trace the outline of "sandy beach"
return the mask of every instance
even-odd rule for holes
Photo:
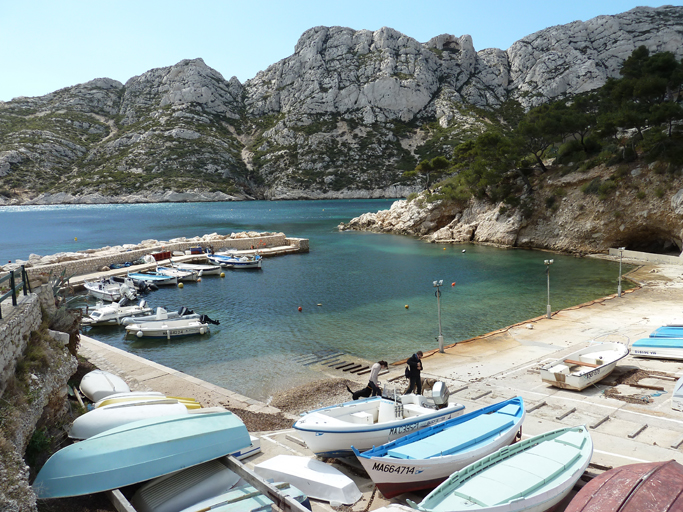
[[[451,392],[451,401],[462,403],[470,411],[516,396],[522,396],[528,410],[522,433],[526,437],[565,426],[584,425],[589,427],[595,446],[591,467],[596,470],[640,462],[676,459],[683,462],[683,413],[671,409],[671,395],[676,379],[683,375],[683,361],[658,361],[629,356],[621,361],[610,377],[580,392],[551,387],[540,380],[539,369],[543,364],[570,353],[597,338],[631,344],[660,326],[677,319],[683,320],[683,266],[663,265],[645,265],[635,269],[629,277],[642,285],[619,296],[614,295],[554,313],[551,318],[537,317],[477,338],[446,347],[443,354],[436,347],[415,347],[425,352],[423,378],[445,381]],[[279,453],[312,456],[290,427],[299,413],[309,409],[351,399],[345,385],[357,389],[365,384],[366,377],[335,375],[320,365],[321,379],[316,384],[283,391],[267,404],[240,395],[87,338],[83,337],[80,353],[98,367],[120,374],[134,388],[160,391],[170,394],[195,397],[205,406],[223,405],[242,416],[249,429],[261,438],[262,452],[246,461],[248,468]],[[373,497],[373,485],[353,459],[329,461],[355,480],[365,497],[348,510],[364,511],[372,498],[371,511],[390,502],[405,503],[406,494],[387,501],[378,493]],[[383,384],[400,392],[405,388],[404,365],[390,363],[389,372],[381,377]],[[329,504],[314,502],[314,510],[329,510]]]

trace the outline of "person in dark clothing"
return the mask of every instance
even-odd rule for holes
[[[421,394],[422,389],[421,380],[421,374],[422,366],[421,359],[423,355],[422,351],[418,351],[410,357],[407,361],[406,377],[409,378],[409,385],[404,394],[410,394],[411,392],[415,392],[415,394]]]

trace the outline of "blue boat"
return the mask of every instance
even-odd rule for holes
[[[483,408],[407,435],[396,440],[361,453],[354,448],[354,452],[370,477],[387,500],[402,493],[434,488],[446,479],[449,475],[513,442],[520,431],[525,415],[524,404],[521,397],[516,397]]]
[[[663,359],[670,359],[683,360],[683,338],[669,337],[648,337],[636,341],[632,344],[631,349],[632,355],[639,357]]]
[[[207,257],[211,263],[221,265],[222,267],[234,269],[261,269],[262,257],[258,254],[249,255],[227,254],[214,254]]]
[[[55,498],[84,495],[118,488],[161,476],[217,458],[247,447],[252,443],[244,423],[237,416],[228,411],[165,417],[136,421],[110,430],[59,450],[44,465],[33,484],[33,490],[38,498]]]
[[[683,338],[683,327],[673,326],[663,326],[658,328],[649,335],[650,338]]]

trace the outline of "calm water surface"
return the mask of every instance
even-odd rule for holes
[[[616,292],[619,264],[525,250],[505,250],[482,246],[428,244],[409,237],[355,232],[337,232],[336,225],[364,212],[390,208],[391,200],[312,201],[20,207],[0,207],[0,261],[27,259],[30,253],[45,254],[140,242],[145,239],[165,240],[215,233],[224,234],[243,230],[282,231],[289,236],[310,238],[310,253],[265,259],[262,271],[227,271],[225,279],[208,275],[199,283],[186,283],[183,289],[164,288],[147,296],[148,304],[173,310],[185,305],[222,322],[210,334],[169,342],[126,339],[119,327],[90,329],[89,335],[130,352],[247,395],[264,400],[280,388],[310,381],[320,376],[294,360],[301,355],[331,349],[372,360],[399,360],[419,349],[437,348],[437,303],[431,281],[443,279],[441,303],[443,333],[446,345],[546,313],[547,296],[544,259],[554,258],[550,276],[551,306],[556,310]]]

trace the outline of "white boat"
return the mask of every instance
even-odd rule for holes
[[[79,386],[82,393],[91,401],[96,402],[100,400],[116,393],[121,393],[130,392],[130,389],[126,382],[118,376],[108,372],[98,369],[88,373],[82,378]]]
[[[75,419],[69,431],[68,436],[73,439],[84,440],[108,430],[135,421],[163,416],[187,414],[188,410],[185,405],[177,400],[166,398],[162,400],[136,401],[118,403],[93,409]]]
[[[352,479],[345,475],[335,468],[321,461],[305,457],[289,455],[278,455],[254,466],[254,472],[265,479],[286,482],[296,487],[309,497],[330,502],[335,502],[347,505],[352,505],[361,498],[362,494]]]
[[[156,312],[152,315],[140,317],[125,317],[121,319],[121,325],[129,325],[139,323],[160,321],[180,318],[191,319],[198,319],[202,316],[185,307],[181,307],[177,312],[169,312],[162,307],[157,307]]]
[[[127,317],[131,318],[153,314],[153,309],[147,306],[146,300],[142,299],[138,305],[120,305],[119,301],[106,305],[100,304],[86,316],[81,319],[81,324],[87,326],[110,325],[116,325],[121,324],[122,319]]]
[[[102,301],[117,302],[125,297],[130,300],[135,300],[137,295],[135,289],[134,283],[130,279],[122,283],[117,282],[113,282],[107,279],[101,279],[94,281],[85,280],[83,284],[88,294]]]
[[[193,319],[180,318],[176,319],[129,324],[126,327],[127,334],[133,335],[139,338],[147,337],[150,338],[161,338],[170,339],[176,337],[195,335],[202,335],[210,333],[209,323],[202,322],[202,319]]]
[[[184,397],[167,396],[160,392],[148,391],[138,391],[136,392],[130,392],[118,393],[107,396],[95,402],[93,407],[98,408],[110,405],[131,402],[140,402],[163,401],[170,399],[175,400],[185,405],[188,410],[193,410],[200,409],[202,405],[193,398]]]
[[[170,276],[154,272],[129,272],[127,276],[132,279],[144,281],[151,283],[157,286],[164,286],[177,285],[178,281],[177,277],[173,276]]]
[[[441,409],[429,407],[427,399],[423,396],[410,394],[401,396],[395,401],[380,397],[374,397],[326,407],[305,413],[293,426],[309,449],[320,457],[353,456],[352,445],[359,451],[365,451],[374,446],[379,446],[416,431],[447,420],[462,414],[464,406],[457,403],[447,404]]]
[[[418,504],[408,500],[409,505],[424,512],[542,512],[550,510],[568,495],[589,464],[593,451],[593,441],[584,426],[559,429],[507,446],[453,474]]]
[[[667,337],[648,337],[636,341],[632,344],[631,349],[634,356],[646,358],[662,359],[683,360],[683,338]]]
[[[556,360],[542,367],[540,373],[543,382],[560,388],[580,391],[608,376],[616,366],[617,362],[629,354],[629,350],[626,345],[616,342],[597,342]]]
[[[273,501],[255,488],[249,485],[235,487],[227,492],[194,504],[179,512],[206,512],[210,510],[213,512],[271,512]],[[307,496],[303,492],[287,483],[276,483],[271,484],[278,489],[280,496],[287,496],[297,501],[303,506],[310,511],[312,508]],[[281,506],[275,510],[282,510]]]
[[[525,415],[524,405],[521,397],[516,397],[449,420],[400,438],[390,443],[376,447],[362,453],[354,450],[358,459],[377,487],[387,499],[402,493],[434,488],[455,472],[513,442],[520,431]]]
[[[254,254],[240,255],[233,253],[216,253],[207,257],[212,263],[221,265],[222,267],[234,269],[261,269],[262,257],[258,254]]]
[[[199,276],[198,272],[194,271],[184,270],[178,268],[172,267],[157,266],[157,273],[173,277],[176,277],[178,281],[196,282],[198,280]]]
[[[181,270],[193,271],[198,273],[200,276],[213,275],[220,275],[221,271],[221,266],[218,264],[197,264],[177,262],[173,262],[172,266]]]

